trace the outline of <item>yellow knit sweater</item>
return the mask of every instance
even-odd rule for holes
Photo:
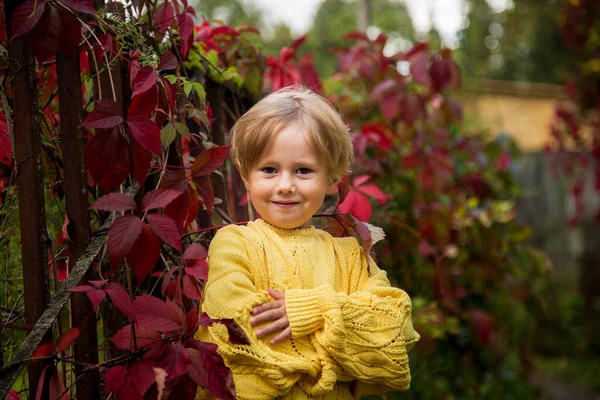
[[[229,342],[226,327],[218,323],[208,328],[200,327],[196,339],[216,343],[225,363],[232,371],[238,399],[314,399],[333,400],[358,399],[363,394],[381,393],[394,389],[409,389],[410,379],[407,352],[420,337],[412,328],[410,297],[402,290],[391,287],[386,275],[362,250],[355,238],[335,238],[326,232],[313,228],[288,230],[276,228],[261,219],[244,226],[228,226],[219,230],[209,248],[209,274],[205,289],[202,310],[214,318],[234,318],[250,338],[251,345],[234,345]],[[269,344],[269,336],[258,339],[255,333],[258,328],[248,324],[252,307],[272,300],[267,291],[268,287],[285,293],[285,302],[293,339],[274,345]],[[199,390],[197,399],[213,398],[205,391]]]

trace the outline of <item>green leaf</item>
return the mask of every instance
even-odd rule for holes
[[[193,89],[195,90],[199,97],[201,102],[205,104],[205,100],[206,96],[205,91],[203,87],[200,83],[196,82],[194,82],[193,85]]]
[[[177,132],[188,139],[190,138],[190,133],[188,128],[185,124],[178,122],[174,124],[174,125]]]
[[[166,148],[172,143],[176,136],[176,130],[175,126],[169,123],[161,129],[160,135],[162,144]]]
[[[171,74],[163,76],[172,84],[175,84],[179,78],[175,75]]]
[[[258,66],[254,65],[248,69],[244,82],[244,86],[252,95],[257,96],[261,93],[263,85],[263,76]]]
[[[184,87],[184,92],[187,98],[188,97],[191,92],[193,88],[193,83],[188,81],[183,83]]]
[[[235,67],[229,67],[223,72],[223,76],[225,80],[229,80],[233,82],[237,87],[241,87],[243,83],[243,79]]]

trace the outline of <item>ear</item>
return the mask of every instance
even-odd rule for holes
[[[249,183],[247,173],[241,170],[240,166],[236,161],[235,166],[239,173],[242,180],[247,191],[249,191]]]
[[[248,176],[245,174],[240,172],[240,175],[245,187],[248,192],[250,191],[250,185],[248,180]]]
[[[335,194],[337,192],[337,188],[340,182],[340,180],[338,180],[328,186],[326,194],[331,195]]]

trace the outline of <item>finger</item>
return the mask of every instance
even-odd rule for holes
[[[252,312],[253,316],[269,310],[275,309],[281,307],[281,303],[277,300],[278,301],[273,301],[265,303],[262,304],[253,308]]]
[[[285,311],[281,308],[277,308],[279,309],[269,310],[256,315],[250,318],[250,325],[256,325],[264,322],[271,321],[275,321],[285,316]]]
[[[283,299],[284,299],[285,295],[284,292],[280,292],[275,290],[271,288],[269,288],[268,291],[271,296],[272,297],[278,300]]]
[[[285,328],[282,332],[272,339],[270,340],[270,344],[276,344],[287,340],[291,338],[292,336],[291,332],[291,328],[288,326],[289,327]]]
[[[289,323],[287,319],[287,317],[284,317],[279,319],[265,327],[260,329],[256,332],[257,336],[260,337],[268,335],[268,334],[277,333],[283,330],[288,327],[289,327]]]

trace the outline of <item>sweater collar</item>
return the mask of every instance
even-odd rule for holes
[[[314,226],[308,228],[288,229],[279,228],[262,219],[256,219],[253,223],[262,229],[267,229],[272,231],[278,235],[283,237],[292,236],[312,236],[316,229]]]

